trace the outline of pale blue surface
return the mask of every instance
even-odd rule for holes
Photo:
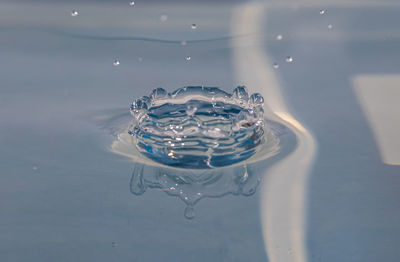
[[[185,85],[219,86],[229,91],[237,85],[232,67],[230,40],[226,39],[186,45],[137,41],[114,41],[71,37],[71,34],[113,36],[133,35],[178,41],[230,36],[229,7],[214,10],[209,16],[214,17],[222,10],[219,19],[221,24],[201,29],[208,17],[198,18],[199,29],[196,35],[185,27],[193,22],[190,13],[197,13],[197,7],[190,8],[182,14],[184,26],[172,31],[173,25],[165,28],[160,24],[148,29],[90,26],[90,18],[82,29],[79,24],[85,17],[70,21],[69,12],[74,7],[56,6],[52,11],[20,5],[15,8],[0,10],[0,154],[0,261],[267,261],[262,237],[259,210],[259,192],[250,197],[232,196],[203,200],[196,205],[196,219],[186,220],[181,213],[185,206],[180,200],[153,189],[138,197],[130,193],[129,186],[134,164],[128,159],[109,152],[108,147],[114,139],[107,128],[98,127],[93,118],[111,110],[128,108],[132,99],[146,94],[159,85],[170,91]],[[387,38],[377,37],[374,41],[373,32],[399,29],[400,8],[331,8],[321,20],[317,8],[281,9],[271,10],[266,21],[265,51],[280,64],[278,75],[290,107],[301,122],[315,135],[319,148],[309,181],[307,246],[310,256],[308,261],[372,261],[397,262],[399,256],[400,228],[399,224],[400,170],[398,166],[388,166],[381,162],[373,137],[350,86],[350,77],[357,73],[400,73],[400,38],[389,34]],[[331,32],[343,37],[330,40],[327,23],[334,24]],[[155,21],[166,9],[154,6]],[[286,64],[282,61],[288,54],[294,57],[294,63]],[[279,32],[285,37],[280,43],[273,39]],[[112,63],[117,57],[122,64],[115,68]],[[118,17],[119,9],[106,17]],[[189,54],[193,57],[189,64],[184,58]],[[169,21],[172,25],[175,17],[169,14]],[[373,37],[357,37],[362,33]],[[134,24],[141,19],[139,14]]]

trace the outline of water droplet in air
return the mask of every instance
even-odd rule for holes
[[[78,11],[74,10],[73,11],[72,9],[71,16],[75,17],[79,15]]]
[[[279,67],[279,64],[276,62],[273,63],[273,68],[276,69],[280,68]]]
[[[160,17],[160,21],[162,22],[166,22],[168,18],[168,16],[164,14],[165,15],[161,15]]]
[[[326,13],[326,10],[322,9],[319,11],[319,15],[320,14],[322,15]]]
[[[120,61],[119,60],[115,60],[113,63],[114,66],[119,66],[120,65]]]
[[[181,40],[181,45],[184,46],[186,46],[187,43],[184,39],[182,42]]]
[[[191,27],[191,29],[197,29],[197,25],[196,24],[192,24]]]
[[[293,57],[289,56],[287,56],[285,60],[285,61],[289,63],[293,62]]]
[[[186,112],[188,116],[192,116],[196,113],[197,109],[197,107],[193,104],[190,103],[187,105]]]
[[[187,206],[184,211],[184,216],[188,219],[193,219],[195,217],[195,213],[193,207],[189,206]]]
[[[135,4],[135,2],[134,1],[130,1],[129,4],[130,6],[134,6]]]
[[[276,36],[276,40],[282,40],[283,38],[284,37],[280,34]]]
[[[185,59],[188,61],[192,60],[191,59],[191,56],[187,56]]]
[[[330,23],[328,26],[328,29],[332,29],[333,27],[332,23],[331,25]]]

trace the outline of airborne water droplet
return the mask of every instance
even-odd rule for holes
[[[333,27],[332,23],[331,25],[330,23],[328,26],[328,29],[332,29]]]
[[[324,13],[325,15],[326,10],[325,9],[321,9],[319,12],[319,14],[323,15]]]
[[[79,15],[78,11],[74,10],[73,11],[72,9],[71,16],[75,17]]]
[[[161,15],[160,17],[160,21],[162,22],[166,22],[168,18],[168,16],[164,14],[165,15]]]
[[[192,30],[197,29],[197,25],[196,24],[192,24],[191,27],[191,29],[194,29]]]
[[[129,4],[130,6],[134,6],[135,4],[135,2],[134,1],[130,1]]]
[[[184,216],[188,219],[193,219],[195,216],[194,208],[190,206],[187,206],[184,211]]]
[[[293,62],[293,57],[291,56],[287,56],[285,60],[285,61],[289,63]]]
[[[113,63],[114,66],[119,66],[120,65],[120,61],[119,60],[115,60]]]
[[[188,61],[192,60],[191,59],[191,56],[187,56],[185,59]]]
[[[280,34],[276,36],[276,40],[282,40],[283,38],[284,37]]]
[[[276,62],[273,63],[273,68],[276,69],[280,68],[279,67],[279,64]]]

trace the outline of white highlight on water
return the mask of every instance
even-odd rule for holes
[[[306,195],[308,175],[312,166],[316,150],[316,142],[312,135],[297,121],[291,115],[286,105],[276,74],[271,67],[272,62],[263,48],[264,44],[260,38],[233,38],[232,42],[235,71],[239,81],[245,82],[253,91],[261,93],[265,97],[266,103],[265,112],[268,117],[281,119],[297,135],[299,143],[294,152],[270,168],[261,185],[260,200],[260,209],[262,229],[268,261],[275,262],[306,262],[308,257],[306,245],[307,234],[306,221],[307,199]],[[232,35],[248,34],[252,32],[265,32],[267,17],[269,13],[267,9],[268,4],[257,2],[249,2],[235,8],[232,17]],[[292,255],[280,251],[276,248],[277,244],[282,248],[290,248],[294,251]],[[244,45],[253,47],[251,48],[239,48]]]

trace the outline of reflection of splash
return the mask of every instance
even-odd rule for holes
[[[165,168],[138,163],[136,163],[133,172],[130,184],[130,190],[135,195],[142,195],[148,189],[158,189],[164,191],[166,194],[180,198],[186,205],[184,213],[185,217],[189,219],[194,219],[194,205],[204,198],[219,198],[229,194],[237,196],[250,196],[255,193],[260,181],[259,172],[250,172],[246,165],[229,168],[223,168],[211,170],[207,169],[199,170],[177,169]]]

